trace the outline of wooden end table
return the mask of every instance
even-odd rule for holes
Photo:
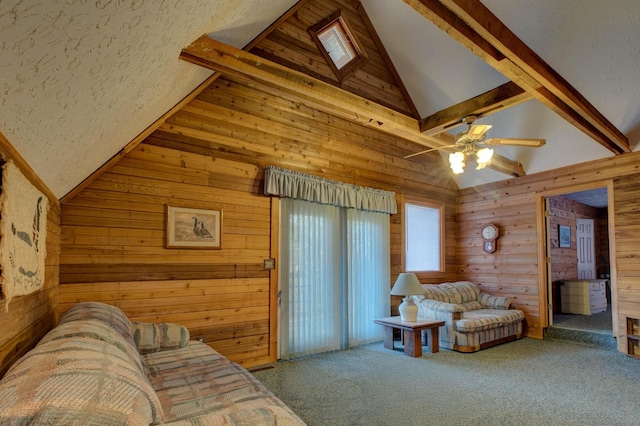
[[[439,336],[438,327],[445,325],[445,321],[419,319],[415,322],[402,321],[400,316],[394,316],[374,320],[374,323],[385,326],[384,348],[394,350],[394,329],[398,329],[402,330],[404,343],[404,351],[405,355],[413,357],[422,357],[422,330],[426,330],[427,334],[427,344],[432,354],[439,352]]]

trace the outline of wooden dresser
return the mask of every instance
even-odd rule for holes
[[[608,279],[596,279],[594,280],[565,280],[561,286],[561,309],[562,313],[567,313],[589,315],[607,311],[606,287]]]

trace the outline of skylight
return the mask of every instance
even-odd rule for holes
[[[362,65],[366,55],[360,46],[355,36],[349,29],[345,20],[339,11],[330,17],[309,28],[309,31],[322,53],[339,80],[343,79]]]
[[[318,38],[337,68],[341,69],[354,59],[359,57],[343,27],[340,20],[336,20],[317,34]]]

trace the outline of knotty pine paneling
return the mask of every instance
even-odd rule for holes
[[[60,205],[58,201],[15,151],[8,141],[0,133],[0,156],[5,159],[13,159],[16,164],[27,178],[47,196],[49,201],[49,210],[47,214],[47,228],[46,243],[47,255],[45,261],[45,281],[42,290],[25,296],[19,296],[12,298],[7,313],[5,309],[5,299],[0,297],[0,357],[0,378],[4,375],[11,365],[32,348],[56,323],[55,310],[58,300],[58,288],[60,241]]]
[[[363,7],[359,1],[307,0],[285,21],[276,26],[273,31],[252,48],[250,52],[318,79],[346,90],[414,118],[419,118],[418,113],[403,84],[398,76]],[[341,81],[336,76],[308,32],[309,28],[329,17],[337,11],[341,11],[341,15],[367,55],[362,67]]]
[[[514,296],[516,306],[526,312],[526,332],[529,336],[542,338],[545,324],[540,313],[546,304],[539,302],[547,297],[543,277],[539,276],[537,198],[545,194],[553,195],[583,190],[587,186],[605,186],[613,181],[614,203],[614,223],[615,235],[609,248],[611,265],[612,285],[616,292],[612,297],[616,304],[618,329],[613,331],[618,338],[618,350],[626,352],[623,326],[626,322],[626,316],[640,317],[640,268],[636,258],[640,255],[640,217],[635,205],[640,194],[640,177],[637,173],[637,165],[640,160],[640,154],[632,153],[487,185],[461,190],[457,202],[457,240],[458,278],[478,282],[496,294]],[[483,254],[479,232],[480,224],[493,221],[501,232],[497,252],[491,255]],[[608,241],[597,245],[602,248]],[[599,218],[606,225],[608,220]]]
[[[276,312],[274,293],[278,285],[263,268],[263,259],[277,256],[270,248],[276,224],[271,223],[271,198],[262,194],[264,166],[271,164],[347,183],[393,191],[398,195],[400,213],[391,216],[392,264],[389,288],[402,268],[402,200],[405,195],[444,203],[447,218],[446,271],[430,276],[431,282],[442,282],[455,275],[455,198],[457,190],[437,153],[407,160],[401,158],[419,149],[417,145],[319,111],[272,88],[236,79],[221,77],[116,164],[63,205],[60,265],[60,313],[82,300],[98,300],[120,307],[134,320],[178,322],[187,326],[193,336],[203,336],[208,344],[234,361],[250,366],[274,362],[277,337],[273,324]],[[221,250],[164,249],[166,204],[205,209],[223,209],[223,241]]]
[[[257,183],[262,179],[262,170],[250,165],[142,143],[130,154],[64,205],[62,211],[62,232],[60,314],[79,301],[97,300],[120,307],[132,320],[180,323],[189,328],[194,337],[201,336],[218,351],[238,362],[253,366],[270,362],[273,350],[269,346],[269,272],[263,270],[263,259],[270,257],[270,200],[260,194]],[[222,250],[165,249],[166,205],[208,209],[222,209]]]
[[[615,246],[617,254],[612,262],[617,278],[617,293],[614,298],[618,304],[618,330],[613,330],[622,338],[618,338],[618,351],[626,352],[627,345],[626,317],[640,318],[640,269],[638,260],[640,256],[640,210],[636,207],[640,196],[640,174],[636,174],[619,178],[614,180],[615,228]]]

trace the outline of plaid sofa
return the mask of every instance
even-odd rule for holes
[[[147,425],[152,424],[197,425],[304,425],[301,419],[269,391],[244,368],[230,361],[203,343],[189,340],[189,330],[177,324],[132,323],[120,309],[103,303],[85,302],[74,306],[61,318],[60,323],[43,338],[34,349],[27,353],[10,368],[0,382],[0,424],[15,425]]]
[[[439,343],[441,347],[462,352],[474,352],[498,344],[521,338],[523,334],[523,326],[524,314],[521,310],[509,309],[512,299],[508,297],[500,297],[481,292],[478,286],[466,280],[452,283],[432,284],[421,284],[426,294],[418,296],[413,296],[418,306],[418,317],[445,321],[445,325],[439,329]]]

